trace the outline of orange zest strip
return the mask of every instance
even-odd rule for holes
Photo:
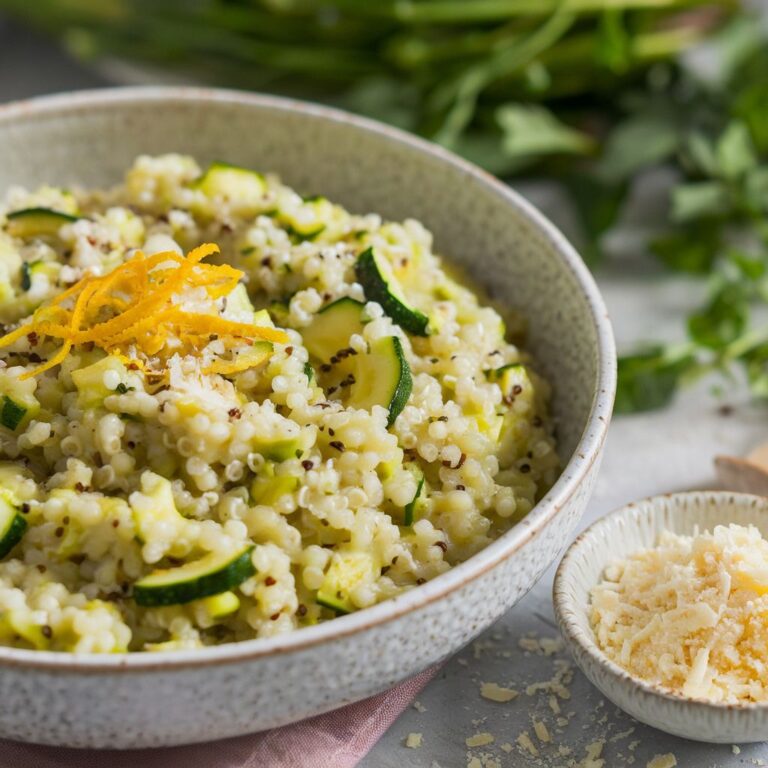
[[[239,283],[243,273],[227,265],[202,264],[205,258],[219,252],[218,246],[209,242],[196,248],[185,257],[171,251],[146,256],[140,252],[105,276],[89,274],[37,310],[30,321],[0,338],[0,347],[7,346],[31,333],[61,340],[62,345],[48,361],[19,377],[27,380],[63,362],[75,345],[90,343],[147,373],[155,366],[145,359],[161,357],[169,338],[179,339],[181,346],[175,345],[165,354],[169,356],[183,349],[192,354],[206,346],[214,335],[222,340],[227,348],[244,340],[264,340],[286,344],[290,338],[283,330],[232,321],[218,315],[184,311],[176,304],[177,296],[190,288],[203,287],[209,299],[216,299],[229,294]],[[246,350],[233,360],[214,360],[204,372],[230,374],[256,366],[268,358],[271,353],[262,348]]]
[[[35,325],[32,323],[27,323],[1,337],[0,338],[0,347],[8,346],[10,345],[19,339],[27,335],[35,330]]]
[[[250,339],[262,339],[279,343],[287,343],[289,337],[285,332],[277,329],[230,321],[219,316],[185,312],[178,310],[179,323],[184,329],[199,333],[227,335]]]

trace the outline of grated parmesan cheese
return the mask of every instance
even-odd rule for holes
[[[598,740],[587,745],[585,749],[586,755],[578,764],[577,768],[604,768],[605,764],[605,760],[601,758],[602,751],[604,746],[604,740]]]
[[[502,687],[495,683],[482,682],[481,684],[480,693],[482,697],[495,702],[501,703],[505,703],[510,701],[519,695],[518,691],[507,687]]]
[[[494,736],[491,734],[486,732],[482,732],[468,738],[465,741],[467,747],[476,747],[488,745],[494,741]]]
[[[541,742],[546,743],[551,741],[551,736],[544,722],[539,720],[533,719],[533,725],[534,731],[537,737]]]
[[[657,755],[647,763],[647,768],[675,768],[677,765],[676,757],[670,753],[662,755]]]
[[[741,701],[768,702],[768,561],[768,543],[755,527],[717,526],[713,531],[686,537],[664,531],[656,547],[640,551],[606,569],[603,580],[592,591],[591,620],[598,644],[609,657],[636,677],[689,697],[729,703]]]
[[[528,732],[522,732],[517,738],[517,742],[520,747],[534,757],[538,756],[539,752],[537,748],[534,744],[529,735]]]
[[[422,733],[409,733],[407,737],[406,736],[405,746],[412,749],[416,749],[421,747],[423,742]]]

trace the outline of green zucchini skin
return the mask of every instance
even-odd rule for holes
[[[21,288],[25,291],[29,291],[31,287],[31,266],[29,262],[26,261],[22,263],[21,270]]]
[[[394,337],[390,337],[394,352],[400,366],[400,375],[397,386],[388,405],[389,415],[387,425],[391,426],[402,411],[407,403],[412,391],[413,382],[410,367],[405,357],[400,338]]]
[[[24,418],[27,412],[27,408],[19,404],[6,395],[3,395],[0,404],[0,424],[12,431],[16,429]]]
[[[315,600],[319,605],[332,610],[338,615],[346,615],[352,612],[341,600],[334,597],[318,595]]]
[[[381,405],[389,410],[387,426],[391,426],[402,411],[411,395],[413,382],[410,367],[406,359],[400,339],[394,335],[378,339],[371,344],[369,353],[355,358],[355,383],[350,387],[348,405],[357,408],[369,410],[375,405]]]
[[[263,191],[266,183],[263,175],[251,169],[236,165],[223,161],[217,160],[212,163],[201,176],[192,183],[192,188],[199,188],[208,193],[214,193],[221,190],[219,188],[223,181],[226,187],[226,175],[231,173],[233,178],[240,178],[249,180],[257,186]]]
[[[65,224],[77,221],[79,217],[43,207],[34,207],[15,211],[7,214],[7,229],[10,235],[18,237],[51,236],[56,235],[60,227]]]
[[[422,473],[418,481],[416,493],[411,501],[404,507],[404,518],[403,522],[404,526],[409,527],[413,524],[415,517],[415,510],[424,488],[425,480],[424,476]]]
[[[355,272],[357,280],[363,287],[367,300],[377,302],[391,319],[406,331],[417,336],[428,336],[429,319],[424,313],[408,305],[403,297],[394,277],[386,275],[379,260],[374,253],[373,248],[368,248],[359,256],[355,265]]]
[[[3,498],[0,501],[0,521],[0,559],[4,558],[20,542],[28,527],[27,521],[25,519],[10,502]]]
[[[518,369],[524,369],[525,366],[521,363],[510,363],[495,369],[490,369],[484,372],[487,380],[497,382],[501,380],[506,372]]]
[[[230,590],[256,573],[251,559],[252,545],[222,564],[219,568],[182,581],[159,584],[153,583],[154,573],[134,583],[133,594],[136,604],[145,607],[154,607],[185,604],[201,598],[212,596]]]
[[[331,609],[338,615],[348,614],[357,610],[350,598],[350,593],[355,586],[372,575],[376,569],[370,555],[365,553],[341,553],[337,552],[333,556],[323,582],[316,596],[316,601],[319,605]]]

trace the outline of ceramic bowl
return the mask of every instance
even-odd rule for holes
[[[600,294],[575,250],[541,214],[508,187],[438,147],[385,126],[336,111],[293,101],[217,90],[155,87],[65,94],[0,107],[0,194],[11,184],[109,185],[116,182],[137,154],[175,151],[192,154],[203,164],[215,159],[278,172],[288,184],[309,194],[322,193],[357,212],[375,211],[393,219],[418,218],[434,232],[437,250],[464,267],[498,299],[520,309],[530,321],[529,345],[554,386],[554,411],[564,469],[558,482],[522,523],[468,561],[428,583],[381,605],[285,636],[199,650],[167,653],[85,657],[0,648],[0,737],[61,745],[123,748],[179,744],[238,735],[291,722],[370,696],[450,655],[482,631],[526,593],[563,548],[590,495],[612,407],[615,385],[615,355],[611,330]]]
[[[655,545],[662,530],[670,530],[678,534],[693,535],[694,529],[709,530],[719,524],[755,525],[764,536],[768,536],[768,499],[752,495],[718,491],[664,495],[631,504],[602,518],[581,534],[569,548],[558,569],[553,590],[556,616],[562,633],[578,665],[589,679],[611,701],[638,720],[673,735],[704,742],[721,743],[742,743],[768,740],[768,704],[717,704],[670,694],[653,685],[637,680],[608,658],[597,646],[588,616],[590,590],[597,584],[605,567],[612,561],[623,558],[640,549]]]

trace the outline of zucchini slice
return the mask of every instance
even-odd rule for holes
[[[355,611],[356,607],[351,600],[351,592],[359,585],[374,578],[374,563],[370,554],[363,552],[336,552],[333,556],[330,565],[316,597],[316,602],[323,606],[331,609],[340,614],[346,614]]]
[[[388,426],[392,425],[405,406],[412,391],[412,375],[399,338],[394,336],[388,336],[376,340],[371,344],[369,354],[354,357],[354,383],[350,385],[347,405],[354,408],[369,410],[375,405],[381,405],[389,410]]]
[[[420,468],[414,464],[407,464],[409,471],[417,478],[417,488],[413,498],[404,508],[404,515],[403,526],[411,526],[415,519],[417,508],[424,492],[425,480],[424,475]]]
[[[402,288],[393,273],[391,268],[386,260],[376,255],[371,247],[359,256],[355,266],[356,278],[363,287],[367,299],[379,303],[387,315],[405,330],[413,335],[428,336],[429,319],[425,314],[410,305],[404,295]]]
[[[323,307],[315,316],[309,326],[303,329],[302,335],[305,346],[311,355],[322,362],[328,362],[337,352],[348,347],[349,338],[354,334],[362,334],[364,322],[364,304],[349,297],[343,297]]]
[[[9,234],[15,237],[25,238],[57,235],[61,226],[78,220],[78,217],[63,212],[41,207],[36,207],[15,211],[8,214],[6,228]]]
[[[0,405],[0,424],[14,432],[27,414],[27,408],[12,399],[6,395],[2,395],[2,405]]]
[[[275,323],[281,327],[287,327],[290,313],[289,302],[287,301],[273,301],[267,308],[267,312],[274,324]]]
[[[234,592],[230,591],[225,592],[202,599],[200,603],[212,619],[220,618],[231,614],[237,611],[240,606],[240,599]]]
[[[133,516],[137,538],[142,542],[151,542],[157,538],[156,530],[162,533],[173,532],[174,538],[181,538],[188,519],[180,514],[176,507],[173,495],[172,486],[169,480],[153,473],[145,473],[142,478],[142,492],[137,491],[131,494],[129,500]]]
[[[21,271],[21,287],[24,292],[29,291],[31,287],[31,266],[30,262],[22,262]]]
[[[295,438],[256,439],[252,442],[253,450],[261,454],[267,460],[279,463],[294,458],[299,458],[305,449],[305,443],[300,437]]]
[[[15,644],[19,638],[23,640],[36,650],[43,650],[50,647],[50,641],[43,633],[43,625],[34,623],[30,618],[30,611],[26,609],[7,610],[0,615],[0,635],[5,643]]]
[[[231,590],[256,573],[250,556],[254,546],[250,545],[232,554],[211,553],[198,560],[173,568],[156,570],[134,584],[134,599],[139,606],[150,607],[183,604]]]
[[[27,384],[10,375],[0,376],[0,425],[14,432],[26,424],[40,412],[40,404]]]
[[[254,504],[272,506],[284,496],[293,493],[298,487],[300,483],[299,478],[288,475],[274,476],[274,466],[270,463],[265,463],[265,472],[254,479],[251,486],[251,499]]]
[[[297,212],[289,213],[280,210],[276,217],[277,222],[283,227],[294,241],[299,242],[315,239],[326,230],[326,223],[333,214],[333,205],[325,198],[321,196],[317,196],[309,198],[305,198],[302,206]]]
[[[77,404],[82,410],[87,410],[101,406],[106,398],[117,393],[129,391],[129,375],[125,364],[115,356],[109,355],[91,364],[72,371],[71,377],[78,393]],[[110,373],[118,378],[119,382],[117,389],[110,389],[105,383],[105,376]]]
[[[28,526],[27,522],[14,505],[13,505],[6,499],[0,496],[0,558],[4,558],[22,538]]]
[[[510,382],[512,378],[516,376],[517,372],[526,367],[521,363],[509,363],[495,369],[485,370],[485,377],[490,381],[499,383],[504,392],[507,388],[505,385]]]
[[[208,168],[203,175],[192,183],[193,188],[200,189],[209,197],[222,197],[246,205],[258,204],[262,199],[266,190],[266,182],[262,174],[252,170],[220,161],[215,161]]]
[[[534,410],[536,397],[536,390],[533,378],[525,365],[518,363],[513,363],[485,373],[488,379],[499,384],[506,402],[510,404],[518,399],[527,403]]]
[[[21,266],[20,287],[25,292],[30,291],[37,276],[45,276],[49,283],[55,282],[62,266],[55,262],[37,260],[30,262],[24,261]]]

